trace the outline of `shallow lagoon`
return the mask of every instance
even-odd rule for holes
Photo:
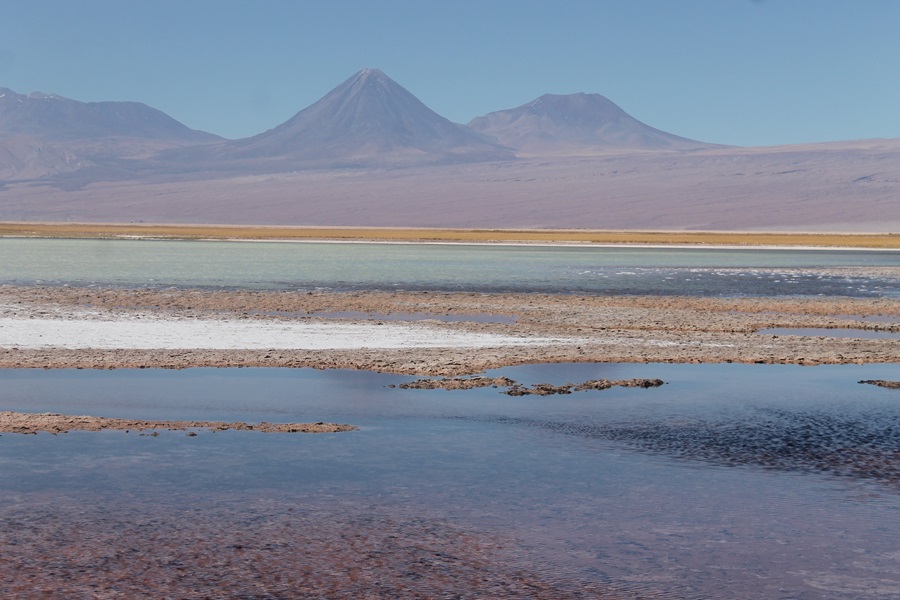
[[[507,397],[498,390],[402,390],[388,387],[410,377],[349,371],[238,369],[166,371],[7,371],[0,373],[4,408],[124,417],[272,421],[323,420],[359,424],[360,432],[324,435],[164,432],[157,437],[119,432],[0,437],[0,499],[5,540],[17,531],[15,555],[34,553],[30,566],[46,568],[39,555],[64,532],[89,552],[91,529],[105,529],[105,549],[128,545],[161,578],[207,555],[211,590],[225,590],[227,581],[247,581],[246,561],[222,562],[238,546],[269,539],[268,568],[285,577],[296,565],[277,548],[314,543],[320,572],[363,564],[424,594],[450,593],[461,580],[435,577],[436,562],[421,572],[422,555],[412,560],[400,550],[431,539],[430,559],[489,585],[509,573],[532,574],[564,597],[611,589],[623,597],[880,598],[900,595],[900,476],[900,393],[857,383],[860,379],[900,379],[900,365],[830,366],[581,364],[523,366],[494,371],[527,384],[576,382],[594,378],[662,377],[668,384],[656,389],[614,389],[548,397]],[[528,595],[519,590],[496,588],[494,596]],[[351,583],[334,593],[355,594]],[[380,567],[371,567],[377,548]]]
[[[869,297],[900,297],[900,281],[896,273],[863,277],[858,268],[900,267],[900,251],[623,247],[360,243],[313,243],[28,239],[0,239],[0,283],[90,286],[231,288],[291,290],[378,290],[552,293],[744,296],[827,295]]]

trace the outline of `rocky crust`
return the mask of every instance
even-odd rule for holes
[[[401,389],[433,389],[456,390],[463,390],[487,387],[509,387],[514,385],[518,385],[514,380],[504,377],[491,378],[484,376],[474,376],[472,377],[458,377],[434,379],[430,378],[426,379],[422,379],[390,386],[388,387],[397,387]]]
[[[561,394],[569,394],[573,392],[592,390],[604,390],[613,387],[637,387],[644,388],[659,387],[665,383],[659,379],[643,379],[613,380],[602,379],[598,380],[589,380],[579,384],[567,384],[556,386],[546,383],[535,384],[529,388],[518,383],[502,393],[512,396],[536,395],[543,396]]]
[[[357,430],[357,426],[320,422],[312,423],[271,423],[263,422],[256,424],[239,422],[149,420],[137,420],[110,418],[91,416],[78,416],[53,413],[26,413],[6,411],[0,411],[0,432],[10,433],[33,434],[44,432],[55,434],[64,433],[75,430],[86,431],[114,430],[135,431],[184,430],[188,430],[188,435],[196,435],[196,430],[220,431],[231,430],[257,431],[267,433],[330,433]]]
[[[665,383],[659,379],[643,379],[645,378],[611,381],[606,379],[590,380],[577,384],[569,383],[557,386],[547,383],[540,383],[527,387],[507,377],[490,378],[483,376],[460,377],[433,379],[421,379],[397,385],[400,389],[430,389],[461,390],[486,387],[490,386],[495,388],[504,387],[508,389],[500,392],[511,396],[537,395],[542,396],[561,394],[569,394],[574,391],[599,390],[605,390],[615,386],[648,388],[661,386]]]
[[[890,389],[900,389],[900,381],[874,380],[862,380],[857,383],[864,384],[868,384]]]
[[[491,333],[513,336],[565,338],[564,344],[482,348],[366,348],[335,350],[209,350],[187,349],[114,350],[0,347],[0,368],[83,368],[290,367],[345,368],[430,376],[458,376],[510,365],[557,362],[621,362],[829,364],[900,362],[900,345],[893,339],[834,338],[796,335],[763,335],[753,333],[762,328],[822,328],[900,331],[900,301],[893,299],[810,298],[722,298],[401,292],[297,292],[285,291],[139,290],[0,286],[0,317],[68,319],[72,311],[93,311],[98,319],[163,318],[177,320],[223,317],[245,320],[346,322],[366,319],[330,319],[312,314],[350,312],[377,315],[427,314],[436,318],[416,321],[437,331]],[[501,315],[514,318],[513,322],[437,321],[449,315]],[[368,322],[389,324],[375,316]],[[878,319],[859,319],[878,315]]]

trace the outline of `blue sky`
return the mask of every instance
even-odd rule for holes
[[[159,108],[187,125],[232,138],[253,135],[281,123],[363,67],[378,67],[443,116],[461,123],[488,112],[518,106],[546,93],[602,93],[648,125],[695,139],[737,145],[763,145],[900,136],[900,0],[572,0],[568,1],[494,0],[417,1],[333,0],[327,1],[139,0],[30,0],[5,3],[0,28],[0,85],[21,93],[44,91],[84,101],[135,100]]]

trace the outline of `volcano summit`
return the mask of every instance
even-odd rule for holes
[[[428,108],[412,94],[378,69],[364,69],[339,85],[318,101],[275,128],[255,136],[223,144],[219,149],[220,157],[226,159],[277,160],[284,159],[320,168],[406,166],[511,159],[513,152],[462,125],[453,123]]]

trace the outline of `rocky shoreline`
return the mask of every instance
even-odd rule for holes
[[[110,349],[43,347],[0,343],[0,368],[91,368],[282,367],[340,368],[446,377],[480,373],[487,369],[530,363],[567,362],[631,362],[714,363],[727,362],[800,365],[900,362],[900,346],[895,339],[836,338],[817,336],[756,334],[756,330],[772,328],[826,328],[900,332],[900,302],[893,299],[819,298],[722,298],[408,292],[334,292],[107,289],[0,285],[0,318],[67,320],[86,318],[98,321],[128,321],[155,320],[173,325],[216,318],[244,324],[368,324],[386,331],[408,324],[403,315],[416,315],[413,324],[437,335],[452,334],[463,339],[445,347],[380,347],[377,338],[354,348],[212,348],[168,347],[136,349]],[[521,340],[521,344],[467,346],[465,336],[492,336]],[[355,313],[353,318],[328,318],[329,314]]]

